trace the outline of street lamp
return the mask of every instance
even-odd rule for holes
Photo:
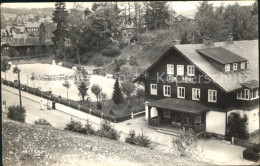
[[[19,92],[20,106],[20,111],[22,111],[22,104],[21,93],[20,80],[20,71],[21,71],[16,65],[13,70],[13,73],[17,73],[18,75],[18,84]]]

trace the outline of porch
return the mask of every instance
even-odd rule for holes
[[[159,129],[165,129],[168,131],[172,130],[174,132],[179,131],[183,129],[187,130],[188,129],[192,129],[197,134],[201,133],[206,131],[206,113],[209,109],[209,108],[197,102],[193,101],[186,100],[180,99],[168,98],[166,99],[159,100],[149,103],[148,104],[148,124]]]

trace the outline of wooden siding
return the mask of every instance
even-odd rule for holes
[[[192,100],[192,88],[200,88],[200,98],[199,102],[211,108],[215,108],[221,111],[221,112],[225,112],[230,109],[255,106],[256,102],[246,101],[241,101],[236,99],[236,93],[235,91],[227,93],[220,89],[214,82],[210,81],[209,77],[203,75],[195,66],[195,78],[199,79],[200,77],[200,82],[192,83],[185,83],[167,82],[167,64],[174,64],[174,77],[177,73],[177,65],[184,65],[184,75],[187,76],[187,65],[193,65],[188,61],[178,52],[174,49],[170,50],[166,56],[162,59],[154,66],[147,71],[149,78],[144,79],[145,87],[145,99],[150,99],[157,100],[167,98],[169,97],[165,96],[164,97],[163,86],[168,84],[171,88],[171,98],[177,98],[177,87],[185,87],[185,100]],[[208,102],[208,89],[217,90],[217,103],[212,102]],[[157,95],[151,95],[150,88],[150,84],[157,84]],[[162,79],[158,79],[159,76]],[[215,66],[221,67],[220,65]],[[240,64],[237,66],[240,67]],[[232,63],[231,66],[232,69]]]

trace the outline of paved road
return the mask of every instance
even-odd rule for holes
[[[59,104],[56,106],[58,110],[47,110],[41,111],[39,101],[44,99],[30,94],[22,91],[22,96],[23,106],[25,106],[27,111],[26,114],[26,123],[34,124],[34,121],[40,119],[38,118],[43,118],[50,122],[55,128],[64,129],[65,125],[70,122],[71,118],[75,120],[80,121],[84,124],[88,118],[91,121],[94,128],[98,130],[101,119],[97,117],[82,112]],[[203,160],[208,161],[213,161],[217,164],[228,165],[248,165],[257,164],[243,159],[241,157],[242,152],[245,148],[239,146],[226,144],[218,140],[199,140],[199,147],[204,149],[203,156]],[[157,142],[161,144],[167,145],[169,147],[161,146],[159,147],[165,152],[169,152],[171,148],[173,136],[163,134],[159,133],[154,130],[149,128],[143,116],[135,119],[129,120],[119,123],[112,123],[118,131],[124,131],[121,134],[121,141],[125,141],[124,140],[127,134],[131,129],[135,129],[138,132],[140,132],[142,128],[146,135],[150,137],[153,142]],[[18,90],[4,85],[2,85],[2,100],[6,100],[7,106],[19,104]],[[4,111],[4,108],[1,109]]]

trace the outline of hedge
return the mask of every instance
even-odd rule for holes
[[[68,100],[64,98],[60,98],[57,96],[52,94],[51,95],[49,91],[47,92],[43,92],[36,88],[29,87],[21,84],[21,90],[23,87],[23,91],[27,92],[27,88],[28,89],[28,93],[51,100],[52,101],[56,101],[54,102],[59,103],[70,107],[81,111],[87,113],[89,113],[89,109],[87,106],[83,105],[81,105],[76,101],[72,100]],[[113,115],[111,115],[107,114],[109,115],[104,115],[103,118],[105,119],[116,123],[131,119],[131,114],[129,114],[122,116],[118,117]],[[11,81],[3,80],[2,78],[3,84],[16,88],[17,90],[18,88],[18,84]],[[101,116],[101,112],[94,110],[93,111],[92,109],[91,114],[100,118]],[[80,105],[80,109],[79,108]]]
[[[255,162],[259,160],[259,154],[253,151],[252,148],[248,148],[244,150],[243,153],[243,158],[248,160],[253,161]]]

